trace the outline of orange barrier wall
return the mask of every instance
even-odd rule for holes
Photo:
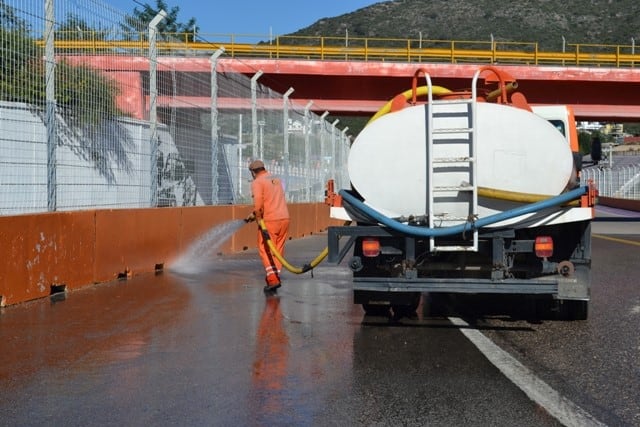
[[[136,274],[150,272],[168,265],[194,241],[215,226],[234,219],[243,219],[251,212],[251,206],[218,206],[76,211],[0,217],[0,307],[48,296],[58,287],[64,286],[67,291]],[[299,238],[319,232],[336,223],[329,218],[329,207],[323,204],[289,204],[291,217],[290,238]],[[220,246],[219,252],[230,253],[255,248],[257,225],[253,223],[242,228]]]
[[[640,200],[625,199],[621,199],[606,197],[598,196],[598,204],[602,205],[631,211],[635,211],[640,212]]]

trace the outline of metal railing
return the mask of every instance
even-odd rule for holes
[[[491,63],[533,65],[633,67],[640,61],[640,54],[635,54],[635,45],[585,44],[567,44],[562,52],[540,50],[538,42],[474,41],[456,40],[430,40],[410,39],[308,36],[280,36],[270,39],[266,36],[260,42],[261,36],[249,35],[193,34],[189,33],[173,34],[163,33],[157,47],[159,53],[180,51],[193,54],[207,54],[223,47],[231,58],[307,59],[313,60],[389,61],[461,63]],[[76,35],[65,40],[63,35],[55,43],[56,48],[71,52],[76,51],[86,54],[96,54],[114,50],[147,50],[147,37],[143,34],[121,34],[121,40],[103,40],[87,31],[80,41]]]

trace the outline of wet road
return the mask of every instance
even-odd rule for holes
[[[553,426],[562,424],[531,399],[483,355],[447,317],[430,317],[429,303],[421,304],[418,319],[394,323],[382,318],[366,318],[351,301],[350,274],[346,268],[321,265],[310,275],[284,274],[284,284],[277,297],[264,298],[261,268],[254,252],[211,259],[205,272],[198,268],[137,277],[3,309],[0,318],[0,425],[130,426],[147,425],[265,425],[432,425]],[[457,303],[456,313],[472,326],[465,329],[478,330],[516,358],[560,394],[598,420],[610,425],[640,425],[640,290],[637,285],[640,234],[630,235],[626,225],[615,223],[617,232],[600,225],[603,237],[594,238],[594,280],[590,318],[585,322],[532,321],[508,309]],[[325,245],[324,234],[288,243],[288,258],[298,266],[314,258]]]

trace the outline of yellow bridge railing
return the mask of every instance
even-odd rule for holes
[[[217,41],[193,41],[196,37],[192,33],[174,34],[163,33],[157,44],[158,53],[162,55],[173,54],[209,54],[224,46],[226,54],[234,58],[254,58],[369,61],[518,64],[527,65],[595,66],[608,67],[633,67],[640,62],[640,54],[635,54],[635,45],[573,44],[568,44],[563,52],[541,51],[537,42],[469,41],[341,37],[283,36],[258,42],[260,36],[240,35],[216,35]],[[123,53],[149,49],[145,34],[128,35],[128,40],[101,40],[97,37],[89,37],[79,40],[71,32],[67,41],[65,32],[57,32],[55,44],[58,53],[79,54],[105,54],[111,52]],[[207,35],[198,33],[198,40]],[[241,41],[252,38],[251,42]]]

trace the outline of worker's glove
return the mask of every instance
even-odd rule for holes
[[[247,224],[248,223],[252,222],[256,220],[256,216],[254,212],[253,212],[247,216],[244,220]]]

